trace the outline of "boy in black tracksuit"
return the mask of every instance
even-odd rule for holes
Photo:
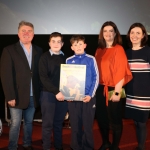
[[[83,98],[83,102],[81,101],[73,101],[68,103],[69,114],[70,116],[71,129],[72,133],[71,140],[71,148],[74,150],[92,150],[94,149],[93,130],[92,130],[95,113],[96,104],[95,93],[99,83],[99,74],[96,61],[94,57],[85,53],[84,49],[86,48],[85,39],[82,35],[76,35],[72,37],[70,41],[72,45],[71,48],[75,53],[76,54],[72,56],[67,59],[66,62],[68,64],[86,65],[86,70],[85,89],[85,97]]]
[[[55,32],[50,35],[49,42],[50,50],[46,52],[41,56],[39,64],[39,72],[42,85],[42,89],[40,99],[41,103],[42,121],[42,131],[43,149],[45,150],[49,150],[50,148],[50,143],[51,143],[50,139],[53,129],[54,135],[54,142],[55,150],[63,150],[62,143],[62,126],[68,107],[67,108],[67,103],[64,99],[64,95],[59,91],[60,69],[60,64],[64,64],[66,59],[62,51],[61,52],[61,48],[63,45],[63,38],[61,34],[57,32]]]

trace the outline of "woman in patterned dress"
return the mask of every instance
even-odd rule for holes
[[[145,27],[140,23],[133,23],[129,29],[127,36],[130,48],[131,49],[128,49],[126,53],[130,68],[133,75],[133,79],[127,84],[126,89],[127,96],[126,99],[126,109],[125,114],[127,118],[133,119],[135,124],[136,129],[136,133],[138,144],[138,148],[137,146],[136,150],[144,150],[147,133],[146,127],[146,123],[148,119],[150,110],[150,47],[146,46],[146,44],[148,40],[148,35],[147,35]]]

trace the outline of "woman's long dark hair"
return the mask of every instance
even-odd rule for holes
[[[114,45],[119,44],[121,45],[122,43],[122,39],[119,31],[115,23],[111,21],[106,21],[108,22],[105,22],[102,26],[100,30],[98,41],[98,47],[103,49],[106,48],[106,42],[103,36],[103,31],[104,27],[108,26],[112,26],[114,30],[115,34],[116,33],[112,46],[116,46]]]

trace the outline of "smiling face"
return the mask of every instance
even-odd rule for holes
[[[50,40],[49,45],[52,51],[57,54],[59,53],[63,45],[63,43],[61,39],[61,37],[57,36],[59,37],[52,37]]]
[[[34,32],[33,28],[29,26],[24,25],[20,27],[18,31],[18,36],[20,40],[23,44],[31,44],[31,42],[34,36]]]
[[[113,27],[111,26],[105,26],[103,29],[103,38],[105,39],[106,43],[109,42],[109,43],[112,42],[113,44],[114,39],[116,34]]]
[[[74,41],[74,42],[71,47],[71,49],[76,53],[74,54],[79,55],[84,54],[84,50],[86,47],[86,43],[85,45],[84,41],[80,40],[78,41]]]
[[[139,46],[141,45],[142,38],[143,40],[144,35],[141,28],[140,27],[136,27],[132,29],[131,28],[130,35],[130,40],[133,46],[136,46],[134,45]]]

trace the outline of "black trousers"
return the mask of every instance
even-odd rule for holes
[[[105,144],[109,143],[109,130],[112,129],[113,133],[113,137],[112,146],[113,148],[111,149],[118,149],[119,143],[121,138],[122,130],[122,103],[121,99],[119,102],[114,102],[110,101],[108,102],[108,106],[106,106],[106,98],[103,93],[104,87],[103,85],[99,85],[99,86],[96,93],[96,116],[101,133],[103,142],[103,144]],[[109,87],[108,90],[112,90],[115,88]]]
[[[42,91],[44,92],[41,92],[40,100],[41,102],[42,121],[42,132],[43,148],[44,150],[49,149],[50,149],[50,142],[51,144],[50,138],[53,130],[54,134],[54,144],[55,148],[61,148],[62,146],[62,127],[65,116],[68,109],[66,101],[61,101],[63,102],[58,101],[53,93]]]
[[[95,115],[96,104],[96,100],[95,97],[91,99],[90,102],[87,103],[75,101],[71,102],[68,103],[69,113],[70,117],[71,129],[71,148],[74,150],[93,150],[94,148],[93,131],[93,123]]]

